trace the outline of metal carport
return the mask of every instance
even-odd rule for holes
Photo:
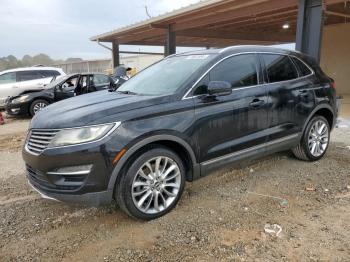
[[[119,45],[164,46],[164,56],[175,53],[177,46],[206,47],[222,47],[241,44],[262,44],[269,45],[285,43],[296,43],[296,49],[314,57],[328,69],[328,73],[341,83],[337,82],[342,94],[350,94],[350,89],[347,83],[347,79],[350,74],[349,56],[350,52],[350,29],[349,25],[350,17],[350,1],[337,0],[208,0],[159,16],[141,22],[92,37],[92,41],[112,43],[112,58],[114,67],[119,64]],[[337,27],[342,27],[338,33],[337,42],[332,43],[331,30]],[[342,46],[342,53],[337,53],[337,57],[329,57],[332,48],[337,48],[338,44]],[[344,55],[349,58],[340,65],[337,59]],[[340,69],[335,73],[335,67]],[[322,50],[322,44],[326,46]],[[339,70],[342,72],[340,77]]]

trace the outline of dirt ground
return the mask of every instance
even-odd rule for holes
[[[244,163],[242,167],[219,173],[188,184],[178,206],[169,214],[159,219],[149,222],[137,221],[128,217],[114,205],[98,208],[74,207],[58,202],[41,199],[27,184],[20,149],[25,137],[28,120],[13,121],[0,128],[0,261],[254,261],[350,261],[350,128],[336,128],[333,133],[329,150],[326,156],[319,162],[309,163],[296,160],[287,152],[272,155],[251,163]],[[265,224],[278,224],[282,230],[278,236],[264,232]]]

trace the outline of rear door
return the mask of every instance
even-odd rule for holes
[[[309,89],[310,81],[307,77],[300,77],[298,70],[290,56],[282,54],[259,54],[264,65],[265,79],[269,99],[268,100],[268,125],[269,141],[273,141],[279,139],[283,139],[289,137],[293,137],[301,131],[301,125],[300,112],[303,116],[309,108],[313,108],[314,102],[314,96],[312,90]]]
[[[27,91],[30,90],[40,90],[44,88],[45,82],[42,75],[40,74],[38,70],[27,70],[25,71],[19,71],[16,73],[18,85],[21,92]]]
[[[266,86],[259,85],[260,67],[256,54],[243,54],[230,57],[217,64],[202,80],[195,88],[194,94],[196,122],[196,135],[200,149],[200,161],[206,164],[211,163],[220,158],[258,145],[263,145],[266,141],[267,136],[264,131],[267,126],[267,110],[266,105],[267,99]],[[209,81],[226,81],[232,84],[232,95],[212,97],[208,96],[206,90]]]

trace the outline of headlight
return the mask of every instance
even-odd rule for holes
[[[21,103],[25,101],[26,101],[29,96],[30,95],[25,95],[21,96],[17,98],[11,100],[11,103]]]
[[[78,128],[64,129],[58,132],[55,136],[50,142],[49,147],[55,147],[71,145],[86,143],[98,140],[102,138],[106,135],[113,129],[117,128],[120,124],[120,122],[117,123],[107,124]]]

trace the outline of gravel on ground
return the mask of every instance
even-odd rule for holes
[[[114,203],[108,206],[96,208],[90,207],[70,206],[64,203],[41,199],[27,184],[20,149],[25,137],[25,129],[18,132],[1,131],[7,124],[0,127],[0,257],[0,261],[350,261],[350,129],[346,128],[336,128],[333,133],[329,150],[321,161],[310,163],[297,160],[288,152],[279,153],[252,162],[242,163],[240,167],[225,170],[188,184],[178,205],[171,213],[154,221],[146,222],[132,219],[125,215]],[[266,224],[277,224],[283,229],[278,236],[264,231]],[[5,146],[4,141],[9,141]]]

